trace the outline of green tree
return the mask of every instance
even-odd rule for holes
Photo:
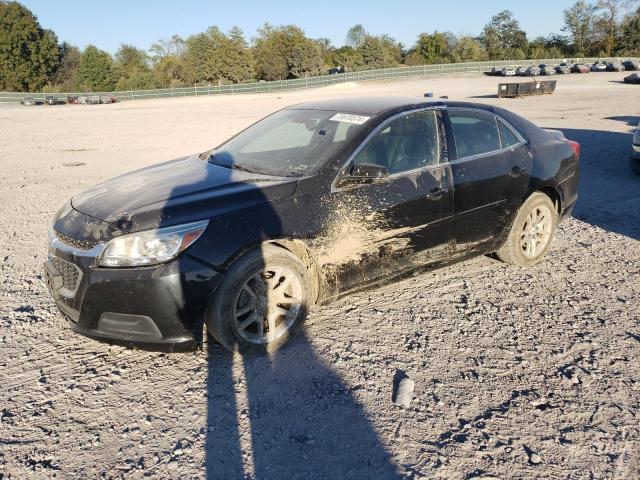
[[[164,88],[183,87],[191,83],[186,64],[183,58],[176,55],[170,55],[164,57],[154,65],[154,69],[155,85],[159,88]]]
[[[423,33],[418,36],[415,48],[415,52],[423,59],[423,63],[431,64],[436,63],[442,63],[449,54],[450,52],[450,47],[449,40],[446,35],[437,31],[432,34]]]
[[[361,53],[352,47],[348,46],[344,46],[332,52],[332,66],[341,66],[350,71],[355,71],[362,67],[364,63]]]
[[[109,91],[114,89],[115,83],[115,77],[113,65],[113,60],[110,54],[104,51],[100,50],[95,46],[89,45],[83,52],[81,56],[77,74],[78,78],[79,87],[84,90],[97,91]]]
[[[148,65],[148,58],[146,52],[131,45],[123,44],[115,54],[114,73],[117,79],[116,88],[120,90],[144,89],[153,88],[155,82],[155,78]]]
[[[514,18],[512,12],[505,10],[493,16],[489,23],[484,28],[480,40],[486,49],[490,59],[514,58],[528,49],[528,44],[526,34],[520,27],[519,22]]]
[[[385,38],[368,35],[365,39],[362,44],[357,50],[361,56],[363,66],[369,69],[376,69],[392,67],[398,65],[395,48],[391,48],[391,46]]]
[[[346,45],[351,47],[357,49],[363,44],[365,40],[368,35],[365,29],[361,24],[357,24],[349,29],[346,36]]]
[[[579,0],[571,7],[563,12],[565,25],[562,30],[569,32],[573,43],[573,53],[579,56],[583,56],[589,51],[591,34],[593,34],[593,23],[594,17],[597,7],[587,3],[583,0]]]
[[[60,91],[75,91],[78,87],[77,71],[80,63],[81,53],[78,48],[65,42],[64,41],[60,47],[60,62],[56,71],[51,79],[51,83]]]
[[[221,32],[217,27],[213,26],[203,33],[191,37],[187,40],[186,59],[192,81],[196,82],[217,83],[237,83],[253,78],[253,59],[240,30],[236,29],[228,36]]]
[[[254,53],[258,77],[267,80],[280,80],[288,78],[297,78],[321,74],[323,63],[323,56],[317,42],[306,37],[303,30],[298,27],[292,25],[277,27],[266,24],[258,30],[259,35],[255,42]]]
[[[622,27],[622,32],[619,44],[620,51],[628,55],[640,55],[640,7],[635,14],[624,20]]]
[[[60,52],[56,35],[50,30],[43,29],[31,11],[17,2],[0,1],[0,90],[27,91],[35,91],[41,89],[52,77],[60,61]]]
[[[481,43],[476,39],[469,36],[464,36],[457,39],[451,53],[452,62],[480,61],[484,61],[488,59],[488,56]]]
[[[228,63],[227,67],[229,71],[227,78],[232,81],[238,83],[247,81],[255,78],[255,63],[252,52],[248,45],[243,32],[238,26],[234,26],[229,32],[227,37],[229,41],[226,57]]]
[[[603,29],[605,31],[604,46],[606,55],[610,57],[613,53],[620,24],[619,20],[622,12],[631,4],[631,0],[599,0],[597,4],[597,8],[599,12],[599,19],[602,23]]]

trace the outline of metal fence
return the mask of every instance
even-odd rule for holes
[[[214,85],[174,88],[104,92],[78,92],[56,93],[39,92],[35,93],[13,92],[0,92],[0,103],[19,103],[24,97],[29,96],[42,101],[46,94],[64,98],[69,95],[95,95],[112,94],[122,101],[156,98],[257,93],[263,93],[310,88],[323,87],[341,83],[377,80],[388,80],[415,77],[425,77],[441,75],[475,75],[487,72],[493,68],[511,65],[548,64],[557,64],[564,61],[563,59],[534,59],[515,61],[511,60],[497,61],[422,65],[350,72],[339,74],[278,81],[265,81],[237,84]],[[628,58],[578,58],[571,60],[575,63],[591,63],[599,61],[622,61]]]

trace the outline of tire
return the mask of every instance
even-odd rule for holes
[[[213,296],[206,315],[206,323],[209,334],[228,350],[246,353],[257,353],[272,352],[280,348],[302,327],[314,289],[311,276],[301,261],[291,252],[281,247],[266,244],[249,252],[236,261],[227,271],[224,278]]]
[[[640,158],[632,158],[634,157],[630,158],[630,167],[633,173],[637,174],[635,175],[640,175]]]
[[[534,192],[524,203],[520,208],[512,225],[505,243],[496,253],[499,259],[508,264],[524,267],[533,266],[542,260],[547,252],[554,236],[558,218],[558,214],[555,205],[547,195],[541,192]]]

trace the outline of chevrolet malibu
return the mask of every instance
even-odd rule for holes
[[[196,348],[202,344],[204,329],[224,347],[245,352],[271,351],[283,345],[301,326],[310,306],[325,303],[354,291],[392,281],[419,269],[437,268],[479,255],[492,254],[512,265],[528,268],[541,260],[548,251],[558,222],[571,213],[577,199],[580,146],[557,131],[545,130],[502,108],[472,103],[386,97],[331,100],[295,105],[273,113],[210,151],[146,168],[109,180],[73,197],[55,216],[43,275],[55,302],[75,332],[99,340],[150,349],[177,350]]]

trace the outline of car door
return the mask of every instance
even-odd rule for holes
[[[473,109],[451,108],[448,112],[448,117],[455,142],[456,158],[451,164],[454,187],[454,218],[452,222],[452,233],[459,250],[492,248],[500,242],[504,231],[509,225],[528,188],[532,160],[523,137],[503,119],[489,112]]]
[[[374,130],[354,153],[334,184],[331,201],[336,205],[343,206],[343,214],[337,213],[336,220],[352,228],[338,229],[345,250],[336,252],[333,263],[335,279],[342,293],[363,284],[370,283],[381,277],[395,275],[439,259],[446,255],[447,247],[453,245],[450,238],[450,220],[453,214],[453,198],[451,170],[448,161],[448,150],[442,112],[433,108],[396,115]],[[359,183],[352,178],[352,171],[365,164],[383,166],[388,175],[369,183]]]

